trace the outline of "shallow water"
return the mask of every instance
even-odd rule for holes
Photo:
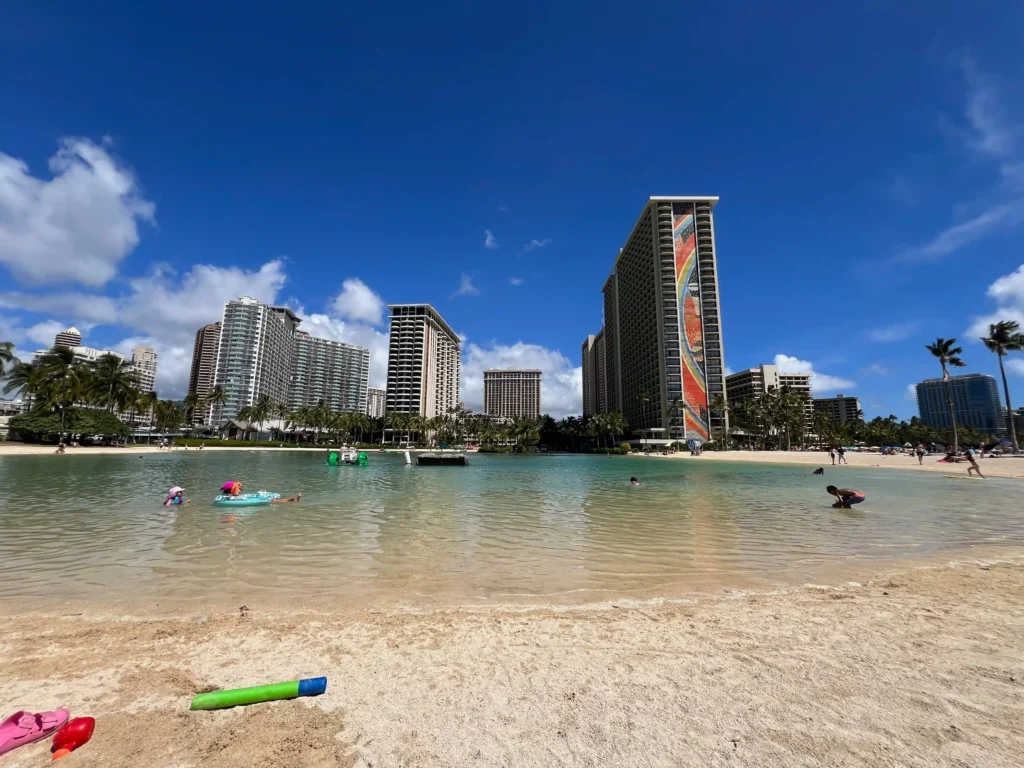
[[[338,601],[501,601],[529,598],[591,600],[671,588],[801,579],[823,567],[861,560],[895,560],[976,546],[1024,543],[1024,522],[1019,512],[1020,481],[957,482],[932,474],[842,467],[818,478],[805,466],[574,456],[473,456],[467,468],[406,467],[402,455],[371,455],[368,467],[328,467],[319,452],[184,452],[139,456],[127,450],[124,456],[0,457],[0,598],[93,599],[108,601],[271,600],[326,604]],[[248,491],[305,492],[301,503],[242,509],[215,508],[211,500],[225,480],[241,480]],[[850,511],[832,509],[824,486],[830,482],[866,491],[868,501]],[[160,506],[167,487],[182,484],[192,502],[181,508]],[[629,485],[630,475],[641,478],[641,488]]]

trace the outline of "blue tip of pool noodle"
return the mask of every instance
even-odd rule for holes
[[[303,679],[299,681],[299,687],[298,696],[313,696],[320,695],[326,692],[327,684],[327,677],[318,677],[320,678]]]

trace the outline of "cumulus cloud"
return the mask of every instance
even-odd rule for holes
[[[498,248],[499,246],[498,242],[490,230],[485,230],[485,242],[484,244],[485,248],[493,250]]]
[[[466,406],[480,412],[483,405],[483,372],[488,369],[514,368],[542,370],[541,405],[542,411],[558,418],[582,412],[582,368],[572,364],[561,352],[538,345],[521,342],[510,345],[504,345],[493,342],[487,346],[470,343],[463,346],[463,396]]]
[[[384,306],[384,301],[359,278],[348,278],[343,282],[341,291],[331,305],[339,317],[355,321],[360,321],[378,325],[382,322]]]
[[[25,336],[43,347],[51,347],[54,343],[57,334],[68,328],[68,325],[55,320],[45,320],[34,325],[25,330]]]
[[[525,282],[523,278],[517,277],[511,277],[508,282],[513,286],[517,287],[521,286]]]
[[[780,372],[795,373],[811,373],[811,384],[813,394],[817,395],[845,389],[850,389],[856,386],[855,382],[849,380],[815,371],[812,363],[795,357],[782,354],[777,354],[774,359],[774,364],[779,367]]]
[[[480,292],[478,288],[472,283],[472,276],[466,273],[462,273],[461,275],[459,287],[452,295],[453,299],[455,297],[469,295],[478,295]]]
[[[133,174],[113,158],[106,149],[85,139],[63,139],[58,152],[48,161],[52,179],[44,179],[32,175],[25,161],[0,153],[0,259],[19,281],[30,284],[77,282],[90,286],[102,286],[115,276],[118,265],[139,243],[138,222],[153,222],[155,205],[143,198]]]
[[[917,328],[919,324],[913,321],[894,324],[873,329],[868,333],[870,341],[881,343],[888,343],[900,341],[909,337]]]
[[[1005,366],[1007,371],[1014,375],[1020,376],[1024,376],[1024,360],[1018,358],[1014,359],[1006,359]]]
[[[1024,330],[1024,263],[1013,272],[1000,277],[987,288],[986,295],[995,301],[997,308],[994,312],[972,318],[972,322],[965,334],[971,341],[975,341],[988,334],[989,325],[1001,321],[1017,321]]]
[[[911,402],[917,402],[917,395],[916,384],[911,384],[906,385],[904,396],[904,399]]]

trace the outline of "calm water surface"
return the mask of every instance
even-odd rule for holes
[[[406,467],[402,455],[370,455],[369,467],[328,467],[319,452],[191,452],[139,456],[128,451],[122,456],[0,457],[0,598],[92,599],[134,601],[294,599],[312,604],[341,600],[497,600],[575,596],[589,600],[677,586],[797,579],[832,563],[916,557],[978,545],[1024,543],[1018,481],[956,482],[937,474],[829,467],[824,478],[810,475],[810,467],[577,456],[475,456],[466,468]],[[302,503],[230,510],[214,507],[211,499],[225,480],[242,480],[247,490],[304,491]],[[830,510],[827,482],[865,490],[869,501],[850,511]],[[177,509],[159,505],[168,486],[183,485],[192,504]],[[628,484],[630,474],[643,480],[639,489]]]

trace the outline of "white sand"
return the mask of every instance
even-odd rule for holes
[[[112,606],[97,605],[86,615],[13,615],[0,604],[0,700],[9,710],[69,706],[75,714],[97,717],[95,739],[61,765],[73,766],[375,766],[886,766],[1020,768],[1024,760],[1024,551],[1009,550],[978,559],[913,568],[876,568],[873,579],[831,588],[807,586],[777,593],[704,595],[690,599],[557,609],[537,607],[407,612],[265,613],[258,604],[245,614],[169,617],[109,616]],[[330,677],[326,696],[211,713],[187,711],[191,695],[204,689],[259,684],[321,675]],[[26,768],[46,763],[45,745],[22,748],[0,760],[4,768]]]

